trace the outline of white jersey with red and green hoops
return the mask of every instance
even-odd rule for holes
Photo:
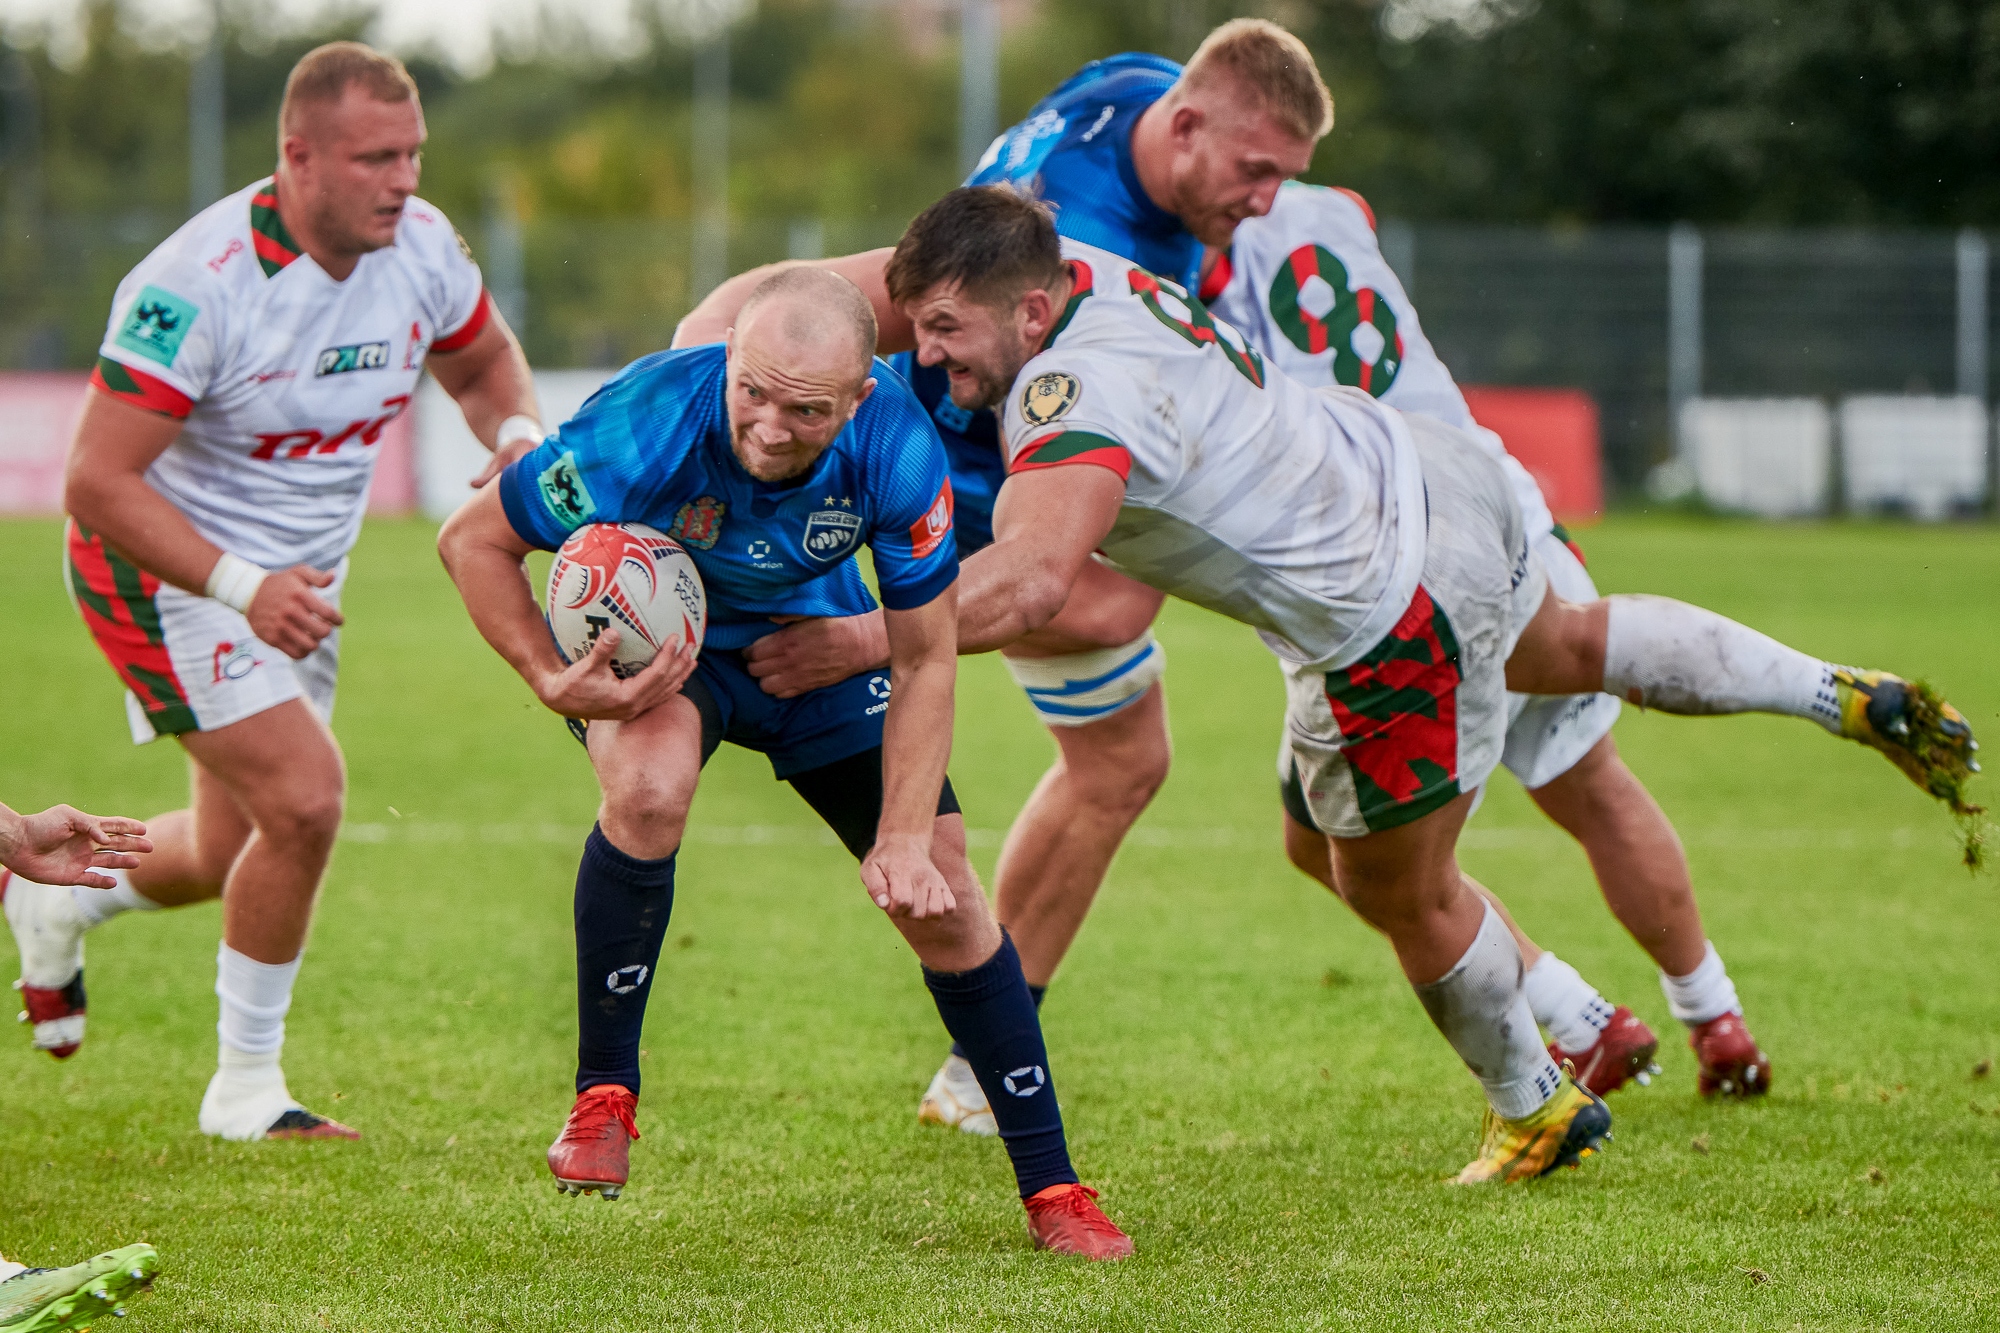
[[[1550,531],[1554,523],[1538,485],[1493,432],[1478,425],[1452,376],[1423,333],[1415,307],[1380,249],[1372,209],[1353,191],[1288,182],[1280,188],[1270,214],[1241,222],[1228,249],[1211,269],[1200,289],[1213,313],[1238,328],[1275,365],[1310,386],[1340,385],[1362,390],[1400,411],[1424,414],[1468,433],[1503,466],[1532,537]]]
[[[1417,587],[1425,552],[1424,484],[1408,429],[1399,416],[1361,392],[1311,389],[1269,364],[1183,289],[1103,250],[1063,241],[1076,285],[1060,323],[1012,385],[1001,424],[1010,473],[1081,463],[1110,467],[1127,483],[1121,513],[1100,551],[1116,567],[1142,582],[1255,627],[1273,650],[1288,661],[1331,668],[1350,664],[1376,645],[1404,613]]]
[[[136,406],[185,422],[179,435],[147,472],[147,480],[216,545],[269,569],[302,563],[329,570],[347,554],[358,534],[383,430],[411,401],[427,352],[452,350],[470,343],[491,315],[478,268],[444,214],[417,198],[408,199],[392,246],[363,255],[347,279],[336,282],[291,238],[279,216],[274,183],[268,179],[229,196],[196,215],[152,252],[120,284],[92,383],[99,390]]]

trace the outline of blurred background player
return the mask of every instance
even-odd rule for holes
[[[1304,170],[1332,121],[1332,101],[1304,44],[1272,22],[1245,19],[1226,23],[1210,34],[1185,68],[1156,55],[1126,54],[1091,63],[1043,100],[990,147],[970,183],[1012,182],[1055,205],[1059,233],[1118,255],[1192,289],[1202,273],[1204,244],[1225,248],[1234,232],[1270,212],[1286,179]],[[1052,622],[1004,650],[1005,661],[1057,743],[1057,757],[1008,831],[996,871],[996,911],[1016,938],[1038,1003],[1083,922],[1121,841],[1167,776],[1171,755],[1163,682],[1166,655],[1151,633],[1162,595],[1096,562],[1083,569],[1070,602]],[[1607,1092],[1647,1066],[1657,1043],[1645,1025],[1515,929],[1519,946],[1538,966],[1530,1004],[1595,1091]],[[951,369],[900,353],[891,360],[931,412],[951,459],[963,551],[968,555],[991,541],[992,500],[1005,476],[995,415],[953,403]],[[751,648],[752,671],[779,696],[882,663],[884,650],[877,620],[807,621],[761,640]],[[938,1070],[920,1103],[919,1119],[991,1134],[990,1108],[958,1052]],[[910,346],[908,328],[884,294],[882,275],[889,250],[827,262],[874,295],[889,350]],[[679,326],[677,346],[716,338],[762,269],[724,283]]]
[[[1404,413],[1422,413],[1451,425],[1481,444],[1506,472],[1555,593],[1572,602],[1591,602],[1599,596],[1575,543],[1553,517],[1536,482],[1493,432],[1480,426],[1421,328],[1416,309],[1379,248],[1372,210],[1353,192],[1286,182],[1267,215],[1245,221],[1225,246],[1211,249],[1199,296],[1275,364],[1306,385],[1357,387]],[[1657,964],[1671,1013],[1688,1028],[1702,1094],[1758,1095],[1770,1087],[1770,1063],[1745,1027],[1736,988],[1702,927],[1685,852],[1665,813],[1620,757],[1611,735],[1621,704],[1607,693],[1566,697],[1513,696],[1503,761],[1546,815],[1582,843],[1611,911]],[[1643,1072],[1657,1046],[1651,1030],[1624,1006],[1612,1007],[1571,967],[1518,931],[1531,1007],[1553,1038],[1552,1051],[1576,1062],[1580,1078],[1600,1094]],[[1333,888],[1325,838],[1312,826],[1295,774],[1281,764],[1288,855],[1300,869]]]
[[[157,849],[139,869],[114,871],[110,888],[58,887],[17,879],[7,894],[37,1046],[64,1059],[83,1038],[82,934],[118,913],[225,898],[218,964],[219,1067],[200,1105],[201,1131],[229,1139],[357,1136],[293,1100],[280,1065],[285,1020],[313,905],[341,818],[345,767],[329,725],[336,679],[340,592],[385,427],[407,407],[426,363],[501,464],[541,438],[528,367],[449,220],[415,196],[425,127],[416,87],[399,61],[346,41],[309,52],[290,73],[280,113],[277,173],[199,212],[121,283],[68,464],[67,580],[88,627],[123,682],[134,742],[173,735],[190,756],[191,807],[152,820]]]
[[[888,266],[888,290],[915,326],[920,360],[952,365],[958,406],[1001,408],[1010,474],[995,509],[995,544],[967,560],[960,642],[968,652],[998,647],[1057,614],[1093,553],[1161,589],[1255,628],[1285,666],[1287,750],[1310,824],[1327,837],[1334,882],[1349,906],[1388,937],[1425,1010],[1482,1085],[1490,1108],[1478,1155],[1458,1176],[1461,1183],[1530,1179],[1589,1154],[1609,1129],[1609,1111],[1535,1043],[1518,945],[1454,860],[1458,832],[1505,747],[1508,690],[1551,696],[1613,691],[1641,705],[1688,716],[1761,711],[1808,719],[1880,750],[1930,793],[1965,774],[1975,747],[1962,715],[1891,676],[1821,662],[1704,609],[1662,597],[1616,596],[1578,605],[1553,593],[1503,470],[1476,441],[1430,417],[1397,413],[1355,388],[1308,389],[1263,358],[1183,290],[1110,254],[1058,235],[1045,206],[1001,187],[956,189],[912,223]]]
[[[135,869],[152,846],[145,824],[128,818],[95,816],[61,805],[30,815],[20,815],[0,803],[0,906],[8,903],[7,890],[17,874],[45,885],[108,888],[117,883],[106,871]],[[44,1330],[88,1327],[94,1316],[124,1314],[123,1302],[152,1283],[159,1261],[152,1246],[139,1242],[60,1269],[35,1268],[0,1257],[0,1333],[40,1333]]]
[[[616,1197],[628,1178],[644,1013],[672,909],[677,854],[702,765],[723,739],[769,755],[775,776],[791,783],[861,862],[862,881],[914,951],[946,1029],[962,1045],[993,1104],[1036,1246],[1108,1260],[1131,1254],[1131,1242],[1101,1212],[1071,1166],[1039,1022],[1015,948],[995,921],[966,855],[963,820],[947,778],[958,645],[951,484],[935,431],[900,379],[873,361],[878,332],[867,298],[843,277],[797,267],[759,283],[724,344],[654,354],[623,370],[555,434],[457,512],[439,546],[478,629],[553,711],[577,719],[604,797],[577,874],[575,908],[580,1039],[576,1103],[547,1160],[561,1187]],[[706,584],[709,628],[697,662],[691,648],[665,654],[625,682],[608,670],[615,631],[574,665],[557,653],[521,562],[529,549],[554,549],[584,523],[646,522],[684,543]],[[779,701],[749,676],[744,650],[783,616],[849,616],[874,607],[853,558],[865,543],[872,553],[889,646],[889,665]]]

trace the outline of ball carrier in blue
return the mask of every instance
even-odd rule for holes
[[[758,287],[725,343],[646,357],[613,378],[563,427],[456,514],[439,538],[442,556],[479,630],[554,712],[579,723],[604,797],[577,874],[575,907],[580,1037],[576,1104],[548,1159],[560,1186],[614,1197],[625,1186],[638,1092],[640,1028],[672,907],[676,856],[702,765],[723,739],[764,753],[856,855],[869,896],[911,944],[947,1030],[967,1050],[993,1104],[1037,1246],[1097,1258],[1123,1258],[1132,1248],[1072,1170],[1038,1019],[1016,951],[994,919],[965,853],[964,825],[947,778],[957,651],[956,558],[946,460],[934,428],[901,379],[872,359],[877,333],[869,301],[847,280],[819,270],[788,270]],[[707,587],[710,626],[699,654],[683,646],[622,681],[609,668],[615,630],[575,664],[556,653],[522,563],[529,549],[553,549],[584,523],[629,521],[665,530],[690,551]],[[866,544],[873,556],[890,644],[890,665],[783,701],[764,693],[747,671],[742,651],[786,616],[853,616],[875,608],[852,558]]]

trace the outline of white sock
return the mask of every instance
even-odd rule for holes
[[[1612,1018],[1615,1009],[1573,967],[1546,950],[1525,974],[1523,987],[1530,1008],[1537,1022],[1549,1031],[1560,1051],[1577,1056],[1591,1049]]]
[[[1492,905],[1484,903],[1484,917],[1479,931],[1461,960],[1438,981],[1413,987],[1433,1021],[1481,1083],[1491,1107],[1504,1119],[1517,1120],[1539,1109],[1555,1092],[1561,1076],[1542,1044],[1522,986],[1523,970],[1520,952],[1510,932]]]
[[[1616,595],[1609,598],[1603,690],[1645,708],[1689,716],[1762,712],[1813,719],[1837,736],[1841,730],[1832,664],[1808,656],[1716,613],[1671,599],[1647,595]]]
[[[1701,963],[1690,973],[1679,978],[1660,972],[1661,985],[1674,1018],[1691,1027],[1708,1022],[1725,1014],[1742,1014],[1736,990],[1712,942],[1705,942],[1705,952]]]
[[[284,1043],[284,1019],[290,1005],[293,985],[303,957],[281,964],[267,964],[254,960],[224,944],[219,947],[216,992],[221,1002],[218,1029],[221,1047],[248,1055],[268,1057],[274,1065]]]
[[[0,1282],[4,1282],[26,1270],[26,1265],[10,1261],[0,1258]]]
[[[99,872],[117,880],[117,886],[107,890],[78,885],[71,888],[72,901],[88,928],[93,928],[126,911],[158,911],[161,905],[143,896],[131,884],[129,870],[113,869]]]

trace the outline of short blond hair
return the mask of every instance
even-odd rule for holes
[[[395,103],[418,99],[418,87],[400,60],[356,41],[337,41],[316,47],[299,60],[287,78],[279,113],[279,139],[300,131],[299,119],[307,105],[338,103],[350,85],[359,84],[368,95],[379,101]]]
[[[1333,100],[1307,47],[1298,37],[1268,19],[1240,18],[1221,25],[1204,40],[1184,68],[1178,86],[1188,92],[1226,78],[1260,98],[1263,110],[1282,128],[1300,140],[1316,141],[1332,130],[1334,119]]]

